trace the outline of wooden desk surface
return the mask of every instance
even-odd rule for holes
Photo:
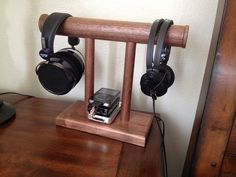
[[[160,143],[159,132],[156,123],[153,123],[151,131],[145,148],[98,136],[78,131],[60,127],[55,125],[55,117],[72,102],[59,101],[15,95],[0,95],[4,100],[12,104],[16,107],[17,115],[14,119],[0,126],[0,176],[3,177],[114,177],[162,177],[162,167],[160,151]]]

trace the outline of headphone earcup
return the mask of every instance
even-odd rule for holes
[[[69,49],[63,49],[59,51],[55,53],[54,53],[48,61],[42,63],[36,67],[36,72],[38,75],[39,80],[41,84],[45,89],[54,94],[58,95],[62,95],[68,93],[79,81],[84,71],[84,65],[82,57],[82,54],[81,56]]]
[[[165,77],[164,82],[167,87],[167,88],[171,86],[174,82],[175,78],[175,76],[174,72],[170,66],[164,64],[160,64],[157,69],[158,69],[159,73],[165,74]]]
[[[141,79],[140,83],[142,92],[146,95],[148,96],[152,96],[152,94],[153,94],[158,97],[163,95],[167,92],[167,88],[168,88],[163,81],[164,74],[159,72],[155,70],[151,70],[153,71],[149,71],[142,76]]]
[[[56,54],[60,56],[60,58],[64,60],[69,63],[71,67],[71,71],[72,71],[75,77],[75,80],[79,81],[81,78],[83,74],[84,70],[84,58],[80,52],[75,49],[69,48],[64,48],[66,49],[62,49],[56,53]]]

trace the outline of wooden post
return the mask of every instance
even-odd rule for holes
[[[85,110],[87,113],[88,100],[94,93],[94,56],[95,44],[95,40],[90,38],[86,38],[85,41],[85,106],[86,104]]]
[[[131,42],[127,42],[126,45],[125,62],[124,71],[123,82],[122,99],[121,116],[121,120],[124,122],[128,122],[130,117],[131,98],[132,94],[132,89],[133,75],[135,58],[136,44],[136,43]]]

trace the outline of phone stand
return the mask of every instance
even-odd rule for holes
[[[146,44],[148,41],[148,37],[151,25],[151,23],[144,23],[120,21],[104,20],[73,17],[68,17],[59,30],[58,34],[67,36],[85,38],[85,98],[84,102],[78,101],[73,104],[63,111],[56,119],[56,125],[74,129],[106,137],[141,146],[145,146],[146,139],[153,119],[153,114],[135,111],[130,111],[133,76],[135,58],[136,44],[141,43]],[[122,103],[121,111],[112,124],[108,125],[90,121],[87,117],[87,105],[88,99],[94,94],[94,63],[95,39],[126,42],[124,74],[123,78]],[[185,47],[187,41],[188,31],[188,26],[171,25],[164,42],[172,46],[181,47]],[[48,15],[42,14],[39,20],[39,28],[41,29]]]

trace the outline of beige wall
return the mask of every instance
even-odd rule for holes
[[[60,97],[54,96],[46,92],[40,85],[34,72],[34,68],[41,60],[38,54],[40,47],[40,34],[37,24],[40,14],[45,13],[51,13],[55,11],[69,13],[75,16],[107,19],[150,22],[157,18],[172,18],[176,24],[190,25],[190,32],[186,49],[178,48],[172,48],[171,58],[169,63],[175,72],[176,76],[176,81],[167,94],[158,100],[157,109],[163,116],[166,123],[167,132],[166,139],[170,176],[175,177],[179,177],[181,173],[194,119],[205,67],[212,35],[218,0],[206,0],[148,0],[144,1],[130,0],[88,0],[84,1],[80,0],[68,0],[64,1],[54,0],[47,1],[25,0],[1,0],[0,5],[0,49],[1,53],[0,64],[0,91],[12,91],[21,93],[30,94],[41,97],[49,97],[59,99],[83,99],[84,95],[84,78],[68,95]],[[122,84],[123,61],[124,55],[124,44],[110,42],[98,41],[96,44],[96,76],[95,89],[102,87],[108,87],[120,89]],[[132,99],[132,107],[136,109],[147,111],[152,111],[151,99],[141,93],[139,84],[141,75],[145,72],[145,59],[146,45],[138,45],[137,47]],[[67,46],[65,37],[56,37],[55,49],[59,49]],[[84,42],[83,40],[78,48],[84,53]]]

